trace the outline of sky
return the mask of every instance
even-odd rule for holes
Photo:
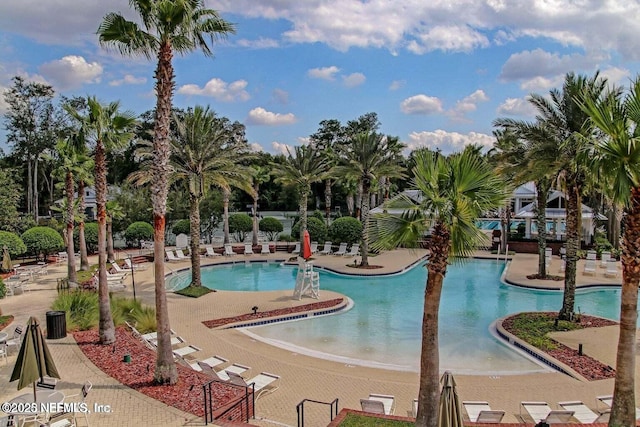
[[[245,124],[247,138],[254,149],[272,153],[286,153],[286,148],[306,143],[322,120],[337,119],[343,124],[371,111],[378,114],[382,133],[399,137],[409,150],[424,146],[447,153],[459,151],[467,144],[493,145],[492,122],[500,116],[533,121],[535,114],[526,100],[530,93],[547,94],[552,88],[560,88],[567,71],[591,76],[598,70],[613,83],[627,87],[640,71],[640,2],[631,0],[204,0],[206,7],[217,10],[225,20],[235,24],[236,32],[213,45],[214,58],[195,52],[174,58],[175,78],[174,107],[210,106],[216,114]],[[0,92],[6,91],[15,75],[52,85],[56,92],[68,96],[97,96],[102,102],[120,101],[123,108],[140,114],[155,107],[154,79],[155,59],[125,57],[99,46],[95,30],[108,12],[119,12],[133,20],[135,16],[126,0],[1,0],[0,5]],[[7,153],[6,133],[0,132],[0,145]],[[6,112],[7,104],[0,98],[0,114]]]

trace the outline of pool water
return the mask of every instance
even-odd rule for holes
[[[350,310],[339,314],[300,321],[281,323],[251,328],[251,332],[265,339],[297,351],[306,351],[345,362],[384,366],[396,369],[418,371],[421,340],[421,327],[426,276],[426,270],[422,264],[401,274],[389,276],[367,277],[344,276],[324,271],[320,271],[320,290],[327,289],[344,294],[353,299],[354,307]],[[460,264],[449,265],[444,283],[439,316],[440,367],[457,373],[480,374],[503,374],[541,371],[545,369],[528,358],[506,346],[490,333],[490,324],[498,318],[521,311],[557,311],[562,305],[562,292],[530,290],[502,284],[499,279],[505,264],[486,260],[470,260]],[[259,263],[202,268],[202,282],[212,289],[245,291],[294,290],[296,267]],[[582,312],[614,319],[619,319],[619,289],[578,290],[576,297],[576,308]],[[180,288],[188,284],[190,272],[169,278],[167,288]]]

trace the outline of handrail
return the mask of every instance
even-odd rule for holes
[[[233,414],[227,419],[231,420],[247,422],[255,416],[255,397],[254,382],[247,387],[219,380],[213,380],[203,385],[204,413],[204,421],[205,425],[217,419],[221,419],[233,411]],[[230,386],[244,389],[244,394],[234,403],[221,413],[214,417],[212,385],[216,383],[226,386]],[[242,416],[239,420],[233,417],[238,415]],[[237,409],[239,405],[240,410]]]
[[[304,404],[307,402],[325,405],[330,405],[330,422],[338,415],[338,398],[337,398],[330,402],[326,402],[309,399],[304,399],[296,406],[297,416],[297,427],[304,427]]]

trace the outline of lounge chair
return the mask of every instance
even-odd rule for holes
[[[176,346],[184,343],[185,341],[182,337],[178,336],[174,336],[172,335],[170,340],[172,348],[174,346]],[[155,337],[147,340],[149,343],[155,347],[157,347],[158,342],[157,338],[157,334]]]
[[[596,260],[597,255],[596,251],[589,250],[587,253],[587,260]]]
[[[603,414],[605,414],[611,408],[613,400],[613,395],[604,395],[602,396],[598,396],[596,399],[596,406],[597,410]],[[636,419],[640,419],[640,408],[636,408]],[[605,409],[601,410],[597,407],[599,406],[598,402],[599,402],[604,405]]]
[[[536,423],[543,421],[549,424],[558,423],[568,423],[574,414],[574,411],[560,410],[552,410],[547,402],[523,401],[525,402],[521,402],[521,412],[523,407],[535,424]],[[522,411],[520,415],[523,419]]]
[[[594,259],[586,259],[583,274],[586,275],[595,275],[596,273],[596,260]]]
[[[198,351],[201,351],[201,349],[193,345],[190,345],[183,347],[173,350],[173,352],[174,356],[179,357],[183,357],[191,354]]]
[[[177,257],[176,256],[172,250],[166,249],[165,251],[168,263],[169,262],[180,262],[181,260]]]
[[[295,254],[299,254],[300,252],[300,242],[297,242],[295,246],[293,251],[290,253]]]
[[[111,262],[112,267],[115,269],[116,273],[121,274],[128,274],[129,272],[128,270],[124,269],[118,264],[114,261],[115,262]]]
[[[237,364],[239,363],[235,363],[225,368],[216,371],[217,375],[221,380],[225,381],[229,381],[230,377],[229,373],[240,375],[252,368],[245,365]]]
[[[176,256],[177,258],[181,260],[189,260],[190,258],[190,257],[185,255],[182,249],[177,249],[175,250]]]
[[[384,406],[382,402],[374,400],[364,399],[360,399],[361,408],[363,412],[384,415],[385,413]]]
[[[197,362],[189,363],[193,370],[200,371],[204,370],[200,364],[204,364],[210,368],[213,368],[220,365],[228,362],[228,360],[219,356],[215,355],[206,359],[195,361]]]
[[[318,252],[318,243],[316,240],[315,242],[311,242],[311,247],[310,245],[311,253],[314,254]]]
[[[197,361],[196,363],[189,364],[193,369],[197,371],[202,372],[210,377],[215,380],[222,381],[226,381],[219,377],[217,373],[212,367],[205,363],[201,361]]]
[[[269,254],[271,253],[270,248],[268,243],[263,243],[261,246],[261,254]]]
[[[415,419],[417,417],[418,407],[418,400],[419,399],[415,398],[412,403],[412,415]]]
[[[278,389],[277,382],[280,378],[280,376],[266,372],[262,372],[258,375],[246,381],[240,375],[228,370],[225,370],[229,376],[231,383],[242,386],[249,387],[253,384],[253,389],[257,399],[262,395],[275,390]]]
[[[126,266],[131,270],[144,270],[148,269],[149,264],[145,263],[139,263],[133,264],[130,258],[128,258],[124,260]]]
[[[562,408],[574,412],[574,417],[579,421],[584,424],[591,424],[597,422],[604,422],[599,418],[602,416],[608,417],[609,416],[604,414],[600,415],[593,411],[589,408],[581,401],[569,401],[565,402],[559,402],[558,405]]]
[[[250,255],[254,254],[252,244],[245,244],[244,247],[244,254],[246,255]]]
[[[344,254],[344,256],[351,257],[359,255],[360,245],[358,244],[353,244],[350,249],[350,251]]]
[[[601,255],[601,265],[599,265],[603,268],[606,268],[608,265],[608,263],[611,259],[611,253],[607,251],[603,251]]]
[[[220,256],[220,254],[216,253],[213,248],[212,246],[205,246],[206,252],[205,256],[210,257],[210,256],[213,257]]]
[[[118,279],[121,280],[125,279],[128,275],[128,272],[124,271],[122,272],[110,273],[108,270],[107,273],[107,279],[110,280],[114,280]]]
[[[324,244],[323,248],[319,253],[323,255],[327,255],[331,253],[332,247],[332,242],[330,241],[326,241]]]
[[[393,415],[395,410],[395,399],[393,395],[389,395],[370,393],[368,399],[361,399],[361,404],[363,411],[367,412],[371,412],[364,409],[366,408],[370,409],[374,411],[379,411],[380,403],[382,406],[382,412],[372,412],[388,415]]]
[[[487,401],[463,401],[462,403],[468,415],[471,422],[482,423],[500,423],[505,414],[505,411],[499,410],[492,410]]]
[[[618,275],[618,266],[617,261],[613,260],[609,260],[607,264],[607,268],[604,274],[607,277],[617,277]]]
[[[236,255],[231,244],[224,244],[224,255],[227,256],[232,256]]]
[[[347,243],[340,243],[339,249],[337,251],[333,252],[333,255],[339,255],[341,256],[346,254],[347,250]]]
[[[91,382],[87,380],[81,388],[80,393],[71,395],[65,395],[63,402],[67,404],[72,402],[79,403],[85,403],[86,405],[86,400],[89,392],[93,386]],[[86,425],[89,426],[88,415],[88,411],[82,413],[85,418]],[[75,399],[70,401],[67,399],[76,397],[80,397],[79,401]]]

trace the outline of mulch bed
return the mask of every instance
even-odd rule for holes
[[[563,344],[553,340],[558,348],[551,350],[541,350],[568,366],[589,380],[598,380],[611,378],[615,378],[615,369],[585,354],[579,355],[577,350],[570,348]],[[592,328],[617,325],[617,322],[602,318],[585,315],[581,315],[579,324],[584,328]],[[513,331],[513,319],[510,317],[503,321],[502,326],[509,332],[517,336]],[[546,314],[553,318],[557,318],[557,312],[541,313]]]
[[[148,396],[180,410],[202,417],[204,414],[202,385],[210,382],[211,378],[204,374],[178,364],[177,368],[179,377],[176,385],[158,385],[154,383],[153,377],[156,360],[155,352],[145,347],[143,343],[134,337],[124,327],[117,327],[116,332],[116,345],[99,345],[98,331],[94,330],[73,332],[73,335],[83,353],[101,370],[122,384]],[[237,387],[228,386],[222,383],[214,383],[212,388],[213,394],[214,410],[237,400],[245,392]],[[125,355],[131,355],[131,363],[123,362]]]
[[[340,304],[345,300],[342,298],[337,298],[335,299],[309,304],[293,307],[260,312],[255,314],[251,313],[238,316],[203,321],[202,323],[209,328],[214,328],[233,323],[251,320],[274,317],[287,315],[289,314],[331,308]]]
[[[8,315],[6,316],[0,316],[0,319],[2,319],[5,321],[0,321],[0,331],[4,329],[10,324],[11,324],[14,318],[14,316],[12,315]]]
[[[564,276],[549,275],[543,276],[542,276],[538,274],[534,274],[530,275],[526,275],[527,279],[532,280],[543,280],[560,281],[565,279]]]

